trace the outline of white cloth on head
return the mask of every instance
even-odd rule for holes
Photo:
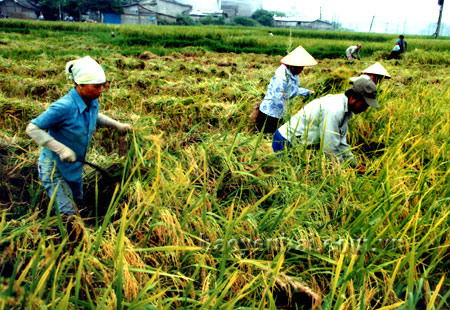
[[[76,84],[102,84],[106,82],[106,77],[104,72],[102,68],[95,60],[88,56],[75,60],[71,61],[66,64],[66,69],[65,71],[69,79],[73,79]]]

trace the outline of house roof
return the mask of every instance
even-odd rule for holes
[[[156,5],[157,3],[157,1],[159,1],[176,4],[180,6],[183,6],[187,8],[192,9],[192,5],[191,5],[180,3],[174,0],[138,0],[135,2],[127,5],[123,5],[123,7],[131,6],[139,4],[142,5]]]
[[[318,20],[311,21],[311,23],[315,22],[316,23],[321,23],[329,25],[332,25],[330,22],[324,21],[317,19]]]
[[[156,12],[144,7],[137,3],[133,4],[127,5],[122,6],[125,8],[130,7],[135,7],[139,9],[139,14],[153,15],[157,13]],[[129,13],[124,13],[127,14]]]
[[[274,16],[274,21],[287,22],[302,22],[303,20],[299,19],[301,18],[295,17],[288,17]]]
[[[18,5],[28,9],[35,10],[39,10],[39,8],[35,5],[31,3],[26,0],[9,0],[11,1]],[[0,0],[0,4],[6,1],[8,0]]]
[[[189,14],[189,15],[194,16],[200,16],[217,15],[221,15],[223,14],[223,10],[215,11],[208,11],[192,10]]]
[[[180,3],[174,0],[159,0],[162,1],[172,3],[177,4],[181,6],[183,6],[188,7],[192,9],[192,5],[191,5]]]
[[[323,23],[329,25],[331,25],[331,23],[324,21],[318,19],[310,21],[300,19],[299,17],[282,17],[274,16],[274,21],[281,22],[290,22],[309,23]]]

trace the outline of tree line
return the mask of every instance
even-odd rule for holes
[[[61,13],[72,16],[77,21],[81,21],[81,15],[90,12],[115,13],[119,14],[123,12],[122,6],[127,3],[122,0],[29,0],[38,7],[46,20],[57,20],[61,18]]]

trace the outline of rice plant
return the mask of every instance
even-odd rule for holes
[[[226,27],[153,27],[93,25],[2,20],[0,34],[0,205],[0,309],[175,309],[180,308],[213,309],[446,309],[450,308],[449,255],[450,108],[449,49],[448,40],[436,41],[417,36],[407,40],[411,49],[401,60],[383,61],[394,37],[383,35],[274,30],[274,39],[266,38],[267,30]],[[338,165],[313,149],[300,148],[290,157],[276,157],[271,150],[271,137],[255,131],[248,117],[251,107],[262,99],[271,77],[287,47],[287,37],[291,36],[292,45],[302,44],[324,59],[300,76],[301,85],[317,91],[317,96],[344,91],[348,86],[348,79],[376,61],[381,61],[393,78],[382,83],[378,97],[381,108],[355,117],[350,123],[349,142],[368,169],[362,176],[350,167]],[[72,88],[62,72],[66,61],[89,54],[105,67],[109,87],[100,100],[102,112],[133,124],[133,132],[125,136],[99,127],[92,142],[87,160],[107,170],[109,176],[99,174],[94,168],[85,166],[85,199],[82,218],[75,223],[80,242],[70,243],[60,218],[52,213],[53,198],[46,196],[38,179],[36,165],[39,149],[23,132],[27,122]],[[349,64],[340,51],[357,39],[368,51],[361,62]],[[291,113],[295,113],[312,98],[294,99]],[[117,41],[107,36],[113,27]],[[206,42],[221,39],[221,46]]]

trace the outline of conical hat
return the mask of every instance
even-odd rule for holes
[[[382,76],[386,79],[387,79],[391,78],[386,69],[378,62],[375,63],[375,64],[367,68],[362,72],[364,73],[368,73]]]
[[[316,60],[301,46],[298,46],[296,49],[281,59],[281,63],[292,66],[313,66],[318,64]]]

